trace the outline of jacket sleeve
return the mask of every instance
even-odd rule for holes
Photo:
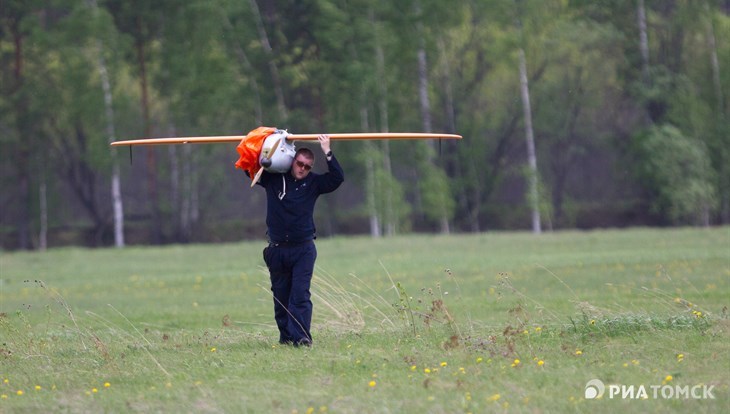
[[[344,172],[342,168],[334,155],[332,155],[332,159],[327,162],[328,168],[328,172],[317,177],[318,181],[319,192],[323,194],[335,191],[344,181]]]

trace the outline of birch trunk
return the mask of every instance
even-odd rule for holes
[[[190,146],[184,146],[186,165],[188,166],[184,170],[187,176],[185,181],[187,182],[189,187],[185,192],[186,202],[188,206],[187,228],[186,233],[188,238],[192,237],[194,227],[199,221],[200,217],[199,200],[199,181],[197,171],[197,157]]]
[[[456,118],[452,84],[451,79],[451,67],[446,52],[446,46],[442,35],[438,41],[438,49],[441,57],[443,80],[442,80],[445,97],[446,115],[448,129],[447,133],[456,133]]]
[[[389,132],[388,89],[385,65],[385,58],[379,33],[372,10],[370,10],[370,19],[375,31],[375,54],[377,79],[381,79],[378,83],[378,108],[381,132]],[[384,210],[382,213],[382,220],[383,233],[387,236],[392,236],[396,234],[397,228],[397,215],[394,210],[392,190],[388,184],[381,193],[383,200]],[[389,177],[392,176],[392,171],[389,141],[383,140],[381,144],[382,160],[383,164],[382,166],[384,174]]]
[[[709,5],[705,2],[705,8],[708,13],[708,20],[707,31],[708,47],[710,51],[710,61],[712,70],[713,84],[716,97],[716,107],[718,122],[722,122],[725,112],[725,108],[724,97],[722,89],[720,65],[718,57],[716,40],[712,13],[709,12]],[[720,185],[720,213],[722,222],[727,223],[730,219],[730,197],[727,191],[723,191]],[[705,206],[704,217],[704,225],[709,228],[710,222],[710,215],[709,206]],[[721,167],[721,174],[727,177],[727,165]]]
[[[183,156],[183,162],[188,164],[190,168],[185,168],[181,182],[181,191],[182,197],[180,201],[180,230],[182,237],[189,240],[191,235],[192,221],[191,223],[192,209],[192,177],[190,173],[192,166],[190,163],[191,148],[187,145],[182,146]]]
[[[432,123],[430,99],[428,93],[429,88],[428,67],[425,38],[425,34],[422,21],[419,20],[416,27],[419,46],[417,52],[418,74],[418,91],[423,132],[432,133]],[[435,143],[430,140],[426,142],[428,149],[425,161],[426,165],[430,167],[434,164]],[[442,234],[449,234],[450,232],[448,217],[444,213],[439,220]],[[422,205],[421,190],[417,185],[416,198],[416,205]],[[420,0],[415,0],[416,15],[420,17],[422,13]]]
[[[121,191],[119,162],[117,158],[117,150],[110,147],[112,162],[111,189],[113,212],[115,247],[119,248],[124,247],[125,243],[124,238],[124,226],[123,203]],[[104,99],[107,138],[109,143],[116,141],[112,90],[106,63],[104,57],[104,45],[101,40],[97,40],[97,68],[99,72]],[[91,7],[94,15],[98,12],[97,0],[88,0],[87,4]]]
[[[43,251],[47,250],[48,245],[47,242],[47,231],[48,227],[47,223],[48,219],[47,200],[47,187],[45,174],[43,174],[41,183],[39,187],[40,220],[39,242],[38,246],[39,250]]]
[[[170,190],[169,201],[172,207],[173,222],[175,227],[175,237],[178,242],[185,241],[182,232],[181,196],[180,175],[180,170],[179,166],[180,162],[176,144],[168,146],[168,153],[170,165]],[[174,136],[174,128],[170,128],[170,136]]]
[[[368,209],[370,233],[372,238],[377,238],[381,237],[380,221],[377,209],[377,204],[376,191],[377,187],[376,178],[376,170],[372,155],[376,150],[372,142],[366,141],[364,142],[366,158],[365,162],[366,172],[366,204]],[[365,99],[361,108],[361,127],[364,132],[369,130],[368,112],[364,105]]]
[[[529,193],[528,197],[532,207],[532,231],[537,234],[541,233],[541,227],[539,205],[538,178],[538,174],[533,131],[531,113],[531,108],[525,55],[524,49],[520,48],[519,53],[519,67],[521,96],[523,104],[525,131],[528,162],[528,177]]]
[[[121,183],[119,162],[117,158],[117,149],[110,149],[112,158],[112,166],[111,189],[113,211],[115,247],[120,248],[125,247],[124,232],[124,225],[123,202],[121,191]],[[113,105],[113,97],[108,73],[103,55],[103,44],[99,40],[98,45],[99,58],[97,62],[101,80],[104,95],[105,113],[107,125],[107,135],[109,143],[116,141]]]
[[[639,40],[640,52],[642,60],[642,75],[645,82],[649,81],[649,51],[646,18],[645,5],[644,0],[637,0],[637,15],[639,31]]]

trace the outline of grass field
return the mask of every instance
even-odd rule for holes
[[[0,252],[0,412],[158,412],[345,413],[618,412],[729,412],[730,404],[730,227],[707,229],[640,229],[543,234],[507,233],[443,236],[419,235],[374,240],[369,238],[336,238],[317,241],[318,258],[313,287],[313,348],[280,347],[262,254],[263,242],[92,250],[65,247],[41,253]],[[586,399],[586,384],[596,378],[607,387],[602,398]],[[625,395],[609,395],[620,386]]]

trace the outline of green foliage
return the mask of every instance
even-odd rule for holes
[[[563,217],[563,199],[582,211],[635,193],[664,179],[639,179],[611,166],[631,162],[630,137],[647,128],[647,123],[672,124],[710,157],[710,171],[688,184],[688,197],[705,197],[710,223],[728,221],[730,204],[727,144],[730,51],[728,18],[719,2],[644,2],[648,20],[649,66],[646,74],[638,47],[637,2],[626,0],[608,2],[547,0],[415,1],[316,0],[291,2],[177,0],[17,1],[0,2],[0,114],[2,182],[8,193],[2,204],[9,212],[2,221],[4,245],[17,246],[15,234],[24,233],[27,240],[38,231],[37,187],[45,181],[53,199],[95,205],[81,210],[70,206],[49,211],[50,223],[93,222],[104,228],[109,222],[108,180],[112,157],[107,145],[105,109],[97,61],[103,57],[112,85],[117,139],[133,139],[144,135],[241,135],[261,123],[300,132],[327,131],[418,131],[423,124],[419,103],[417,50],[425,51],[433,131],[462,133],[463,141],[446,144],[439,166],[417,165],[421,196],[406,198],[417,148],[390,152],[393,168],[378,178],[377,192],[394,194],[393,219],[407,229],[415,214],[430,221],[449,219],[457,230],[479,230],[512,220],[488,212],[506,211],[527,198],[521,182],[513,186],[524,160],[516,50],[522,48],[526,55],[539,169],[559,228],[577,222]],[[230,194],[242,188],[232,185],[217,193],[205,189],[219,189],[230,164],[223,150],[201,150],[188,178],[197,184],[175,195],[175,159],[154,151],[156,166],[147,177],[158,177],[159,203],[200,195],[209,217],[239,219],[222,193]],[[679,195],[670,201],[665,190],[648,188],[643,194],[613,204],[612,209],[653,204],[661,222],[695,222]],[[138,163],[121,174],[131,217],[147,217],[151,208],[143,200],[146,185],[136,185],[144,173]],[[261,207],[240,191],[236,202],[248,216]],[[148,228],[175,228],[180,217],[162,214],[162,223],[139,223]],[[343,160],[357,159],[360,146],[344,144],[337,149]],[[637,207],[625,212],[640,224],[656,222]],[[357,187],[348,193],[352,205],[365,198]],[[214,165],[223,165],[221,174],[209,173]],[[142,109],[143,84],[148,95]],[[422,205],[412,206],[405,200],[416,200]]]
[[[635,166],[637,173],[648,190],[656,193],[652,207],[658,212],[666,212],[675,223],[702,223],[711,211],[717,208],[717,198],[713,181],[713,172],[709,162],[709,156],[703,143],[684,135],[676,128],[670,125],[653,126],[636,138],[637,162]]]

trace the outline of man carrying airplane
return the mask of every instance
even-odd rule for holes
[[[335,191],[344,181],[344,172],[330,149],[330,137],[326,135],[319,135],[318,140],[327,162],[328,172],[321,174],[311,172],[315,158],[313,152],[307,148],[301,148],[296,152],[290,171],[285,173],[272,173],[264,171],[257,184],[265,188],[267,201],[267,216],[266,221],[269,244],[263,251],[264,260],[269,270],[274,301],[275,320],[280,333],[279,343],[307,346],[312,346],[312,337],[310,331],[312,312],[312,306],[310,289],[317,252],[314,242],[316,231],[313,216],[315,203],[319,195]]]

